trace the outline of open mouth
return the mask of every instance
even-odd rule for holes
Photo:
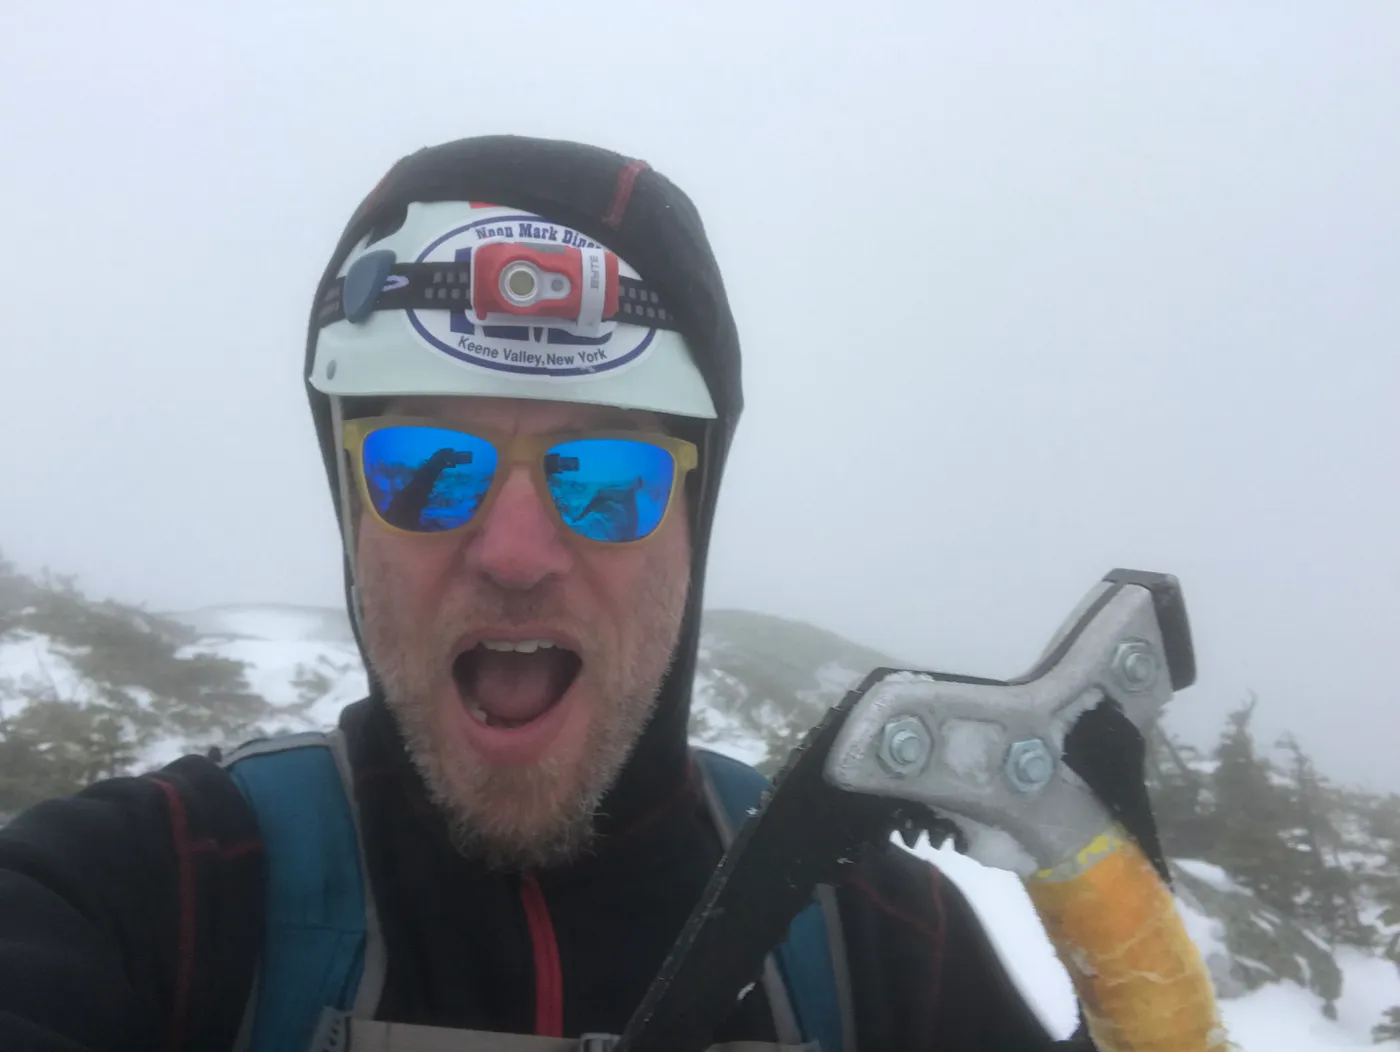
[[[459,653],[453,662],[452,671],[462,703],[470,715],[485,726],[506,729],[520,728],[538,719],[560,702],[581,669],[582,659],[573,651],[551,640],[532,639],[515,641],[485,640]]]

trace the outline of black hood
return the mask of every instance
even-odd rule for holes
[[[328,263],[312,301],[304,370],[311,409],[338,519],[342,513],[335,467],[340,442],[331,432],[330,402],[310,382],[318,332],[317,307],[351,251],[367,236],[374,242],[401,226],[409,203],[455,200],[491,202],[528,211],[580,231],[629,262],[672,310],[711,395],[718,417],[684,433],[700,446],[700,466],[688,480],[693,548],[690,595],[682,630],[657,710],[617,785],[604,802],[601,832],[631,824],[684,775],[691,690],[699,639],[705,569],[717,496],[730,443],[742,409],[740,344],[719,269],[695,206],[676,185],[641,162],[605,149],[577,143],[512,136],[485,136],[425,148],[401,159],[356,209]],[[371,672],[371,704],[383,708],[382,693]],[[352,603],[350,565],[346,558],[346,604]]]

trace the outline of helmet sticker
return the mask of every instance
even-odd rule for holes
[[[469,301],[451,309],[405,310],[412,329],[429,348],[467,367],[548,380],[578,379],[608,374],[646,359],[658,330],[606,321],[586,327],[557,318],[522,315],[478,315]],[[574,248],[588,250],[602,247],[571,229],[526,213],[498,213],[457,227],[435,238],[416,258],[416,262],[455,263],[471,270],[473,252],[491,244],[524,243],[545,249]]]

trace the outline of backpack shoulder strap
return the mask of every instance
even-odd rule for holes
[[[267,899],[265,935],[258,976],[243,1028],[244,1047],[261,1052],[304,1052],[323,1009],[330,1007],[363,1015],[373,1011],[383,984],[384,955],[372,898],[366,887],[356,808],[342,735],[338,732],[299,734],[252,742],[229,756],[223,763],[255,812],[267,859]]]
[[[817,1041],[821,1052],[856,1052],[854,1027],[844,941],[833,889],[819,886],[815,900],[792,921],[787,938],[770,957],[765,979],[782,1042]],[[760,806],[762,794],[772,786],[767,778],[751,766],[713,751],[696,748],[694,752],[711,807],[726,848],[744,822]],[[797,1034],[785,1033],[783,1013],[795,1016]]]

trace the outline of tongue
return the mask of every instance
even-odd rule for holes
[[[527,653],[494,651],[479,648],[472,654],[467,686],[471,699],[493,719],[511,723],[523,723],[537,718],[550,708],[559,697],[557,672],[562,655],[551,649]]]

